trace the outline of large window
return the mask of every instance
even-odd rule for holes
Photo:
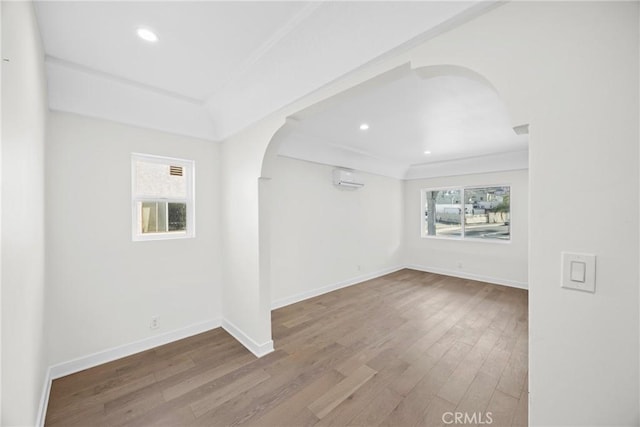
[[[194,161],[139,154],[132,154],[132,206],[133,240],[151,240],[193,237],[195,233],[194,200]]]
[[[501,240],[506,241],[510,240],[510,229],[511,225],[510,212],[510,186],[488,186],[484,187],[472,187],[433,189],[422,189],[422,229],[421,233],[423,237],[435,237],[467,239]]]

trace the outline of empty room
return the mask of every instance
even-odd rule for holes
[[[535,426],[640,426],[639,164],[640,12],[639,2],[419,1],[415,2],[73,1],[1,1],[2,56],[0,425],[5,426],[228,426],[423,426],[456,425]]]

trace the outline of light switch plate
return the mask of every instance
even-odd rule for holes
[[[570,280],[573,282],[577,282],[584,283],[586,274],[586,263],[579,261],[571,261],[570,266]]]
[[[595,276],[596,256],[593,254],[562,252],[562,266],[561,287],[588,292],[595,293]]]

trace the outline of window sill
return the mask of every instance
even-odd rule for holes
[[[512,241],[512,239],[488,239],[468,237],[456,237],[434,236],[428,236],[422,235],[420,239],[434,240],[447,241],[470,242],[479,243],[502,244],[510,244]]]
[[[142,235],[135,235],[131,238],[133,242],[156,241],[163,240],[167,240],[186,239],[195,238],[195,233],[179,232],[168,232],[166,233],[158,233]]]

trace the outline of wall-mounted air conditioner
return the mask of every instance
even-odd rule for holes
[[[364,186],[364,185],[354,171],[343,169],[334,169],[333,174],[333,182],[336,186],[354,189],[360,188]]]

